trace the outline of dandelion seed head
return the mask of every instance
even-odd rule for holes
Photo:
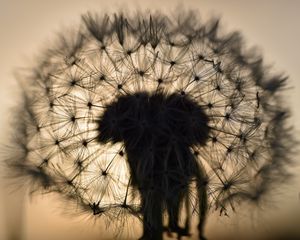
[[[165,211],[175,219],[183,199],[190,197],[190,189],[193,184],[206,189],[205,195],[200,191],[199,200],[207,198],[209,209],[218,209],[222,214],[229,209],[235,209],[240,200],[252,201],[267,193],[271,185],[286,177],[285,169],[290,157],[289,147],[294,143],[285,122],[288,117],[287,110],[280,102],[280,93],[285,85],[286,77],[269,75],[260,58],[244,50],[240,33],[220,34],[219,22],[215,20],[205,23],[198,23],[196,13],[190,12],[175,19],[159,14],[138,14],[133,17],[117,14],[113,16],[86,13],[82,18],[83,25],[76,31],[64,32],[59,35],[55,46],[48,49],[41,54],[41,61],[22,79],[24,100],[14,142],[20,151],[13,153],[9,163],[20,176],[26,176],[32,183],[32,192],[44,187],[50,192],[57,192],[76,202],[84,209],[99,217],[108,211],[110,216],[128,214],[143,218],[152,223],[156,216],[147,214],[146,209],[160,202],[161,214]],[[179,232],[184,232],[170,220],[170,229]]]

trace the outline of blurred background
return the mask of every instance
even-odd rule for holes
[[[290,77],[289,88],[285,93],[285,102],[290,106],[292,114],[291,122],[294,126],[294,132],[297,137],[300,132],[300,69],[299,65],[300,47],[300,13],[300,1],[296,0],[201,0],[187,0],[183,1],[167,0],[119,0],[60,0],[45,1],[39,0],[0,0],[0,137],[1,151],[5,148],[6,137],[9,133],[11,114],[18,101],[19,92],[13,72],[16,68],[29,66],[40,49],[50,42],[53,34],[63,27],[79,23],[80,15],[88,10],[102,12],[108,11],[113,12],[118,10],[131,11],[146,9],[160,9],[163,13],[179,7],[186,9],[198,9],[204,20],[212,16],[220,16],[225,31],[239,30],[243,33],[248,47],[257,46],[265,58],[265,63],[273,65],[274,70],[286,73]],[[95,223],[92,218],[84,217],[75,217],[64,211],[65,203],[60,201],[58,197],[50,195],[29,197],[23,190],[10,185],[5,170],[0,163],[0,240],[49,240],[110,239],[114,236],[107,231],[103,222]],[[296,165],[292,170],[295,174],[293,181],[286,187],[282,189],[275,189],[281,193],[274,199],[270,199],[270,206],[277,201],[276,207],[250,213],[245,210],[231,216],[219,218],[217,214],[212,214],[209,218],[207,225],[207,235],[209,239],[249,239],[259,238],[264,239],[290,239],[300,239],[300,170]],[[128,237],[139,237],[128,228]],[[294,159],[300,163],[299,156],[295,155]],[[137,225],[136,232],[140,234],[140,230]]]

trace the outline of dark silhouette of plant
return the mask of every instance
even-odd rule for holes
[[[289,112],[280,103],[280,92],[285,87],[286,77],[269,75],[267,68],[263,66],[261,57],[243,48],[240,34],[236,32],[228,34],[219,33],[219,23],[217,19],[206,23],[199,22],[195,12],[189,12],[173,18],[158,14],[138,14],[132,17],[121,14],[100,16],[88,13],[82,17],[83,26],[76,30],[61,33],[54,45],[43,52],[36,65],[20,79],[23,89],[22,107],[13,126],[15,149],[7,161],[17,176],[26,177],[32,192],[42,189],[46,192],[58,192],[77,204],[84,210],[98,216],[107,216],[111,219],[122,218],[121,212],[141,218],[143,222],[143,239],[162,239],[164,231],[177,233],[178,237],[190,235],[189,222],[192,212],[199,214],[199,239],[205,239],[203,229],[208,209],[215,209],[226,215],[229,209],[235,210],[235,206],[242,201],[260,204],[262,197],[268,193],[272,186],[288,178],[286,167],[290,161],[290,148],[293,143],[290,130],[285,124]],[[184,208],[186,217],[185,226],[179,226],[179,220]],[[168,224],[164,226],[165,216],[169,217]]]

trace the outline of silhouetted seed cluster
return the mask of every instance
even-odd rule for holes
[[[285,167],[289,159],[290,135],[285,123],[287,112],[281,106],[278,94],[285,85],[285,78],[278,76],[268,76],[260,58],[244,52],[240,35],[236,32],[222,36],[218,31],[218,21],[212,21],[204,24],[198,21],[193,12],[174,19],[158,14],[129,17],[119,14],[112,16],[102,16],[87,14],[82,17],[83,26],[76,30],[61,33],[54,46],[42,53],[38,63],[22,81],[24,87],[22,111],[16,115],[17,120],[15,125],[16,147],[9,162],[18,174],[29,180],[32,192],[42,188],[47,192],[59,192],[93,214],[101,216],[107,214],[117,217],[119,212],[147,218],[145,198],[162,201],[161,212],[167,211],[171,219],[184,198],[193,205],[192,186],[205,187],[208,202],[206,208],[218,210],[225,215],[229,208],[233,209],[241,200],[256,203],[268,192],[272,183],[283,180],[287,175]],[[183,194],[178,199],[179,203],[174,205],[169,200],[179,192]],[[202,204],[199,198],[195,210]],[[196,168],[202,169],[197,173],[192,171]]]

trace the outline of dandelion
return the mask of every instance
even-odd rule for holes
[[[101,217],[109,216],[110,220],[125,224],[127,216],[135,216],[143,222],[143,239],[161,239],[164,231],[177,233],[179,239],[190,234],[189,218],[193,212],[199,215],[199,239],[205,239],[204,226],[208,210],[217,210],[226,215],[230,209],[234,210],[242,200],[258,204],[263,196],[268,193],[272,185],[282,181],[288,176],[286,167],[290,159],[290,147],[293,142],[285,120],[290,116],[280,100],[280,94],[286,83],[286,77],[270,75],[262,63],[262,59],[243,48],[242,39],[239,33],[220,34],[218,19],[205,23],[199,22],[194,11],[173,18],[158,14],[138,14],[132,17],[121,14],[99,16],[88,13],[82,17],[82,24],[78,29],[60,34],[54,46],[43,52],[37,64],[21,80],[23,88],[23,105],[16,118],[14,138],[15,149],[8,161],[15,174],[28,180],[31,191],[57,192],[93,215]],[[178,225],[184,208],[186,217],[185,226]]]

